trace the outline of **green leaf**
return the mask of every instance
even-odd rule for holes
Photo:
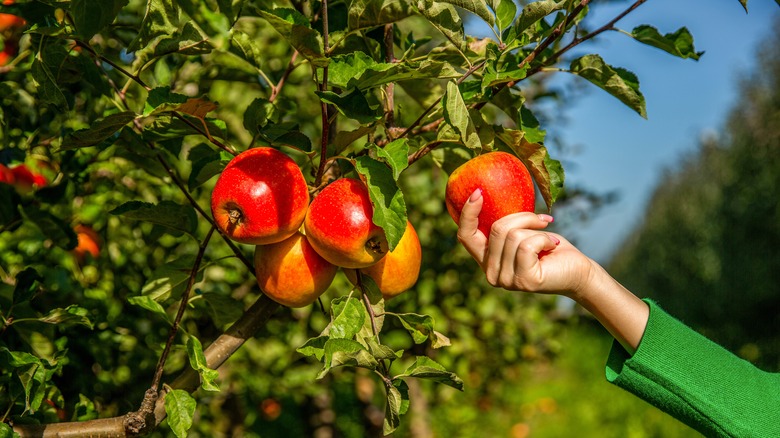
[[[187,391],[179,389],[173,389],[165,395],[165,399],[164,403],[168,424],[171,429],[178,438],[183,438],[187,436],[188,431],[192,425],[196,405],[196,401]]]
[[[369,193],[373,206],[372,222],[384,230],[390,251],[394,250],[406,229],[407,219],[406,205],[403,193],[393,177],[393,171],[387,164],[365,155],[356,158],[355,163],[357,172],[365,177]]]
[[[404,414],[408,409],[409,403],[409,398],[408,385],[401,379],[395,378],[390,385],[386,384],[387,395],[386,400],[385,418],[383,425],[383,431],[384,435],[391,435],[397,429],[400,424],[400,415]]]
[[[0,364],[2,364],[4,368],[8,367],[13,368],[18,368],[33,365],[43,365],[40,359],[29,353],[20,351],[12,351],[5,347],[0,345]]]
[[[361,273],[358,269],[355,273],[359,276],[361,288],[363,293],[367,299],[374,315],[373,322],[373,326],[374,324],[378,333],[382,331],[385,315],[385,303],[384,298],[379,288],[371,277]],[[370,317],[365,319],[364,330],[369,336],[373,336],[373,327]]]
[[[463,144],[471,149],[477,150],[481,150],[482,146],[473,121],[469,114],[468,108],[463,100],[458,86],[453,82],[448,82],[446,92],[442,99],[442,104],[444,108],[444,120],[457,134]]]
[[[349,366],[366,368],[374,371],[378,366],[378,362],[364,346],[357,341],[346,339],[331,339],[327,340],[324,346],[324,356],[325,362],[324,367],[317,378],[320,379],[325,376],[330,369],[342,366]]]
[[[496,63],[492,62],[486,63],[481,84],[482,92],[498,85],[518,81],[525,78],[528,70],[528,65],[525,65],[521,68],[517,68],[517,64],[505,64],[500,67],[501,71],[496,69]]]
[[[2,422],[0,422],[0,438],[22,438],[19,434],[15,432],[9,424]]]
[[[33,267],[28,267],[16,275],[16,284],[14,288],[12,301],[13,305],[29,301],[39,289],[39,285],[37,283],[43,282],[43,278]]]
[[[451,42],[456,47],[461,51],[464,47],[465,43],[464,38],[464,29],[462,20],[456,8],[448,2],[442,2],[431,0],[418,0],[417,6],[421,14]]]
[[[487,5],[486,0],[441,0],[441,2],[450,4],[461,8],[471,12],[482,18],[485,22],[491,26],[495,25],[494,17]]]
[[[110,211],[109,213],[115,215],[120,215],[130,219],[141,220],[166,227],[172,235],[181,235],[182,232],[194,237],[197,227],[197,218],[195,210],[191,206],[178,204],[171,201],[162,201],[157,204],[148,203],[139,201],[129,201]]]
[[[262,127],[266,126],[270,122],[278,122],[280,113],[274,104],[266,99],[262,98],[256,98],[249,105],[243,115],[243,125],[245,129],[254,135],[257,135]]]
[[[331,305],[332,321],[330,326],[329,335],[331,339],[351,339],[356,335],[363,325],[365,320],[368,316],[366,309],[358,299],[352,296],[340,297],[334,300]]]
[[[24,216],[35,224],[40,230],[46,238],[51,240],[55,245],[66,250],[72,250],[77,246],[78,242],[77,235],[69,224],[49,212],[34,205],[26,205],[23,210]]]
[[[546,131],[542,129],[538,120],[530,110],[526,106],[522,106],[516,114],[515,121],[518,126],[524,134],[523,138],[531,143],[542,143],[546,136]]]
[[[127,48],[128,53],[151,45],[150,44],[156,39],[174,34],[178,29],[178,25],[179,9],[174,0],[148,0],[146,9],[139,33],[130,43]]]
[[[522,131],[507,129],[497,129],[496,136],[516,153],[521,159],[532,175],[549,211],[563,189],[565,176],[560,162],[549,157],[547,149],[539,143],[532,143],[526,140]]]
[[[129,297],[128,300],[129,303],[140,307],[162,316],[167,322],[171,323],[170,317],[162,306],[150,296],[144,295]]]
[[[436,362],[432,359],[425,356],[418,356],[413,364],[402,374],[396,377],[411,377],[427,379],[455,388],[462,391],[463,389],[463,381],[455,374],[446,370],[443,366]]]
[[[172,92],[170,86],[163,86],[161,87],[157,87],[149,91],[148,93],[143,115],[148,116],[157,110],[157,109],[162,107],[163,110],[170,110],[186,102],[190,97],[179,93]]]
[[[368,100],[366,95],[360,89],[353,89],[340,95],[331,91],[317,91],[316,93],[323,102],[334,105],[338,111],[346,117],[356,120],[362,125],[366,125],[374,122],[382,118],[382,115],[377,104],[372,105]]]
[[[400,81],[418,79],[443,79],[460,77],[459,73],[448,63],[430,60],[426,60],[419,62],[412,62],[408,61],[392,63],[383,63],[377,62],[367,54],[363,52],[354,52],[349,54],[332,57],[328,70],[328,82],[334,87],[346,89],[357,88],[362,90]]]
[[[107,116],[92,123],[89,128],[76,131],[67,136],[63,141],[61,147],[62,150],[67,150],[93,146],[97,145],[113,136],[126,125],[135,119],[135,112],[126,111]]]
[[[693,45],[693,38],[687,28],[683,27],[672,33],[661,35],[656,28],[648,25],[641,25],[636,27],[632,30],[631,35],[639,42],[655,47],[673,55],[684,59],[689,58],[698,60],[704,52],[696,52]]]
[[[324,357],[325,351],[325,345],[329,339],[329,336],[318,336],[320,337],[311,338],[302,346],[297,349],[298,352],[306,356],[315,356],[316,360],[322,361]]]
[[[258,15],[265,19],[278,32],[302,55],[315,67],[322,67],[327,66],[329,60],[324,53],[324,44],[320,33],[313,29],[307,18],[299,12],[293,9],[283,8],[277,8],[270,12],[262,10],[257,10]]]
[[[499,29],[502,30],[510,26],[514,20],[516,16],[517,12],[517,6],[513,0],[499,0],[498,6],[496,8],[496,23]]]
[[[188,188],[191,191],[200,186],[215,176],[221,173],[225,166],[228,164],[229,160],[222,160],[219,153],[215,153],[215,156],[204,157],[192,163],[191,171],[188,180]]]
[[[748,12],[747,3],[748,0],[739,0],[740,3],[743,7],[746,13]],[[777,3],[777,0],[776,1]]]
[[[42,103],[51,104],[61,110],[69,109],[68,102],[60,87],[55,79],[55,76],[47,65],[42,61],[36,57],[33,61],[31,69],[32,77],[34,83],[37,91],[38,97]]]
[[[256,71],[261,71],[262,67],[262,62],[264,59],[262,50],[256,44],[252,37],[245,33],[236,29],[232,29],[231,32],[230,44],[228,50],[231,53],[250,64]]]
[[[201,388],[207,391],[219,391],[219,387],[215,380],[219,377],[218,371],[208,367],[201,342],[194,336],[189,336],[186,345],[190,366],[200,375],[201,381]]]
[[[48,314],[42,317],[38,318],[38,321],[45,323],[59,325],[82,325],[92,329],[93,325],[88,316],[88,310],[74,304],[64,308],[59,308],[51,310]]]
[[[181,296],[187,286],[194,262],[194,256],[190,255],[186,255],[165,264],[159,267],[155,270],[142,288],[141,293],[159,302],[163,302],[171,298],[175,299]],[[205,263],[201,265],[195,281],[199,281],[202,277],[202,273],[205,268]]]
[[[342,153],[344,149],[359,139],[364,137],[375,130],[373,126],[361,126],[351,131],[339,131],[336,135],[332,143],[331,143],[335,150],[336,154]]]
[[[402,171],[408,167],[408,159],[409,149],[408,140],[405,138],[395,140],[381,148],[374,146],[371,147],[371,151],[375,153],[378,158],[386,163],[392,170],[394,180],[398,180]]]
[[[450,345],[450,340],[442,334],[434,330],[434,322],[432,317],[428,315],[422,315],[410,313],[403,314],[391,314],[398,318],[402,325],[411,335],[415,344],[420,344],[430,339],[432,348],[438,348]]]
[[[567,0],[558,1],[552,0],[542,0],[530,3],[525,6],[522,11],[516,22],[517,34],[521,33],[535,23],[551,13],[566,8]]]
[[[636,112],[644,118],[647,118],[644,98],[639,89],[639,85],[637,77],[633,73],[621,68],[615,68],[605,63],[599,55],[593,54],[583,56],[573,61],[570,66],[571,72],[584,78],[611,94]]]
[[[354,0],[349,4],[348,15],[348,30],[354,31],[367,28],[371,28],[398,21],[415,14],[416,12],[411,2],[403,0]]]
[[[177,53],[183,55],[198,55],[211,52],[212,46],[208,41],[208,37],[204,34],[189,21],[184,24],[182,29],[167,37],[161,38],[154,48],[152,57],[160,57],[168,54]]]
[[[112,23],[117,16],[119,12],[128,2],[128,0],[102,0],[97,2],[90,0],[71,0],[70,9],[77,32],[85,41],[90,39],[96,34]]]

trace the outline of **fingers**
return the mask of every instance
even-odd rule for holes
[[[488,281],[491,285],[512,289],[535,290],[533,283],[538,283],[540,274],[538,268],[540,253],[552,250],[561,242],[555,235],[537,231],[546,227],[553,219],[547,215],[536,215],[529,213],[520,213],[497,221],[492,228],[483,266]]]
[[[459,229],[457,235],[459,240],[475,260],[482,266],[484,258],[485,250],[487,243],[487,238],[478,228],[479,221],[478,216],[481,211],[484,200],[480,189],[477,189],[469,198],[464,205],[459,220]]]

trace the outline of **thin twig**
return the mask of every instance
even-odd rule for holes
[[[314,183],[315,186],[319,186],[325,171],[325,167],[327,159],[327,149],[330,134],[329,131],[330,126],[329,115],[329,106],[323,101],[321,101],[321,124],[322,122],[321,135],[320,160]],[[328,13],[328,0],[322,0],[322,17],[324,54],[328,52],[329,46]],[[318,89],[323,92],[327,91],[328,83],[328,65],[323,67],[322,81]]]
[[[296,49],[290,59],[287,67],[284,72],[282,76],[277,83],[272,89],[272,92],[269,98],[269,102],[274,102],[278,96],[281,90],[287,79],[291,73],[297,66],[295,63],[295,61],[299,53]]]
[[[395,126],[394,103],[394,94],[395,82],[389,82],[385,89],[386,98],[385,103],[385,111],[384,116],[385,124],[388,129],[388,134],[390,137],[390,130]],[[393,36],[394,32],[394,23],[387,23],[384,28],[385,61],[387,63],[395,63]]]
[[[157,393],[161,381],[163,369],[180,324],[187,306],[192,287],[193,287],[207,246],[216,228],[212,226],[201,244],[189,276],[188,282],[182,295],[177,314],[170,330],[167,342],[158,362],[154,378],[151,387]]]

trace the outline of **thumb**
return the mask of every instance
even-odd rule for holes
[[[481,189],[476,189],[467,200],[463,207],[459,220],[458,238],[465,248],[478,263],[482,265],[487,245],[487,237],[478,229],[479,219],[479,214],[482,208],[484,200]]]

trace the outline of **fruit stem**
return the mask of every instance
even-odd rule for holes
[[[231,225],[235,225],[240,221],[242,217],[242,213],[240,209],[233,207],[228,210],[228,212],[229,220]]]

